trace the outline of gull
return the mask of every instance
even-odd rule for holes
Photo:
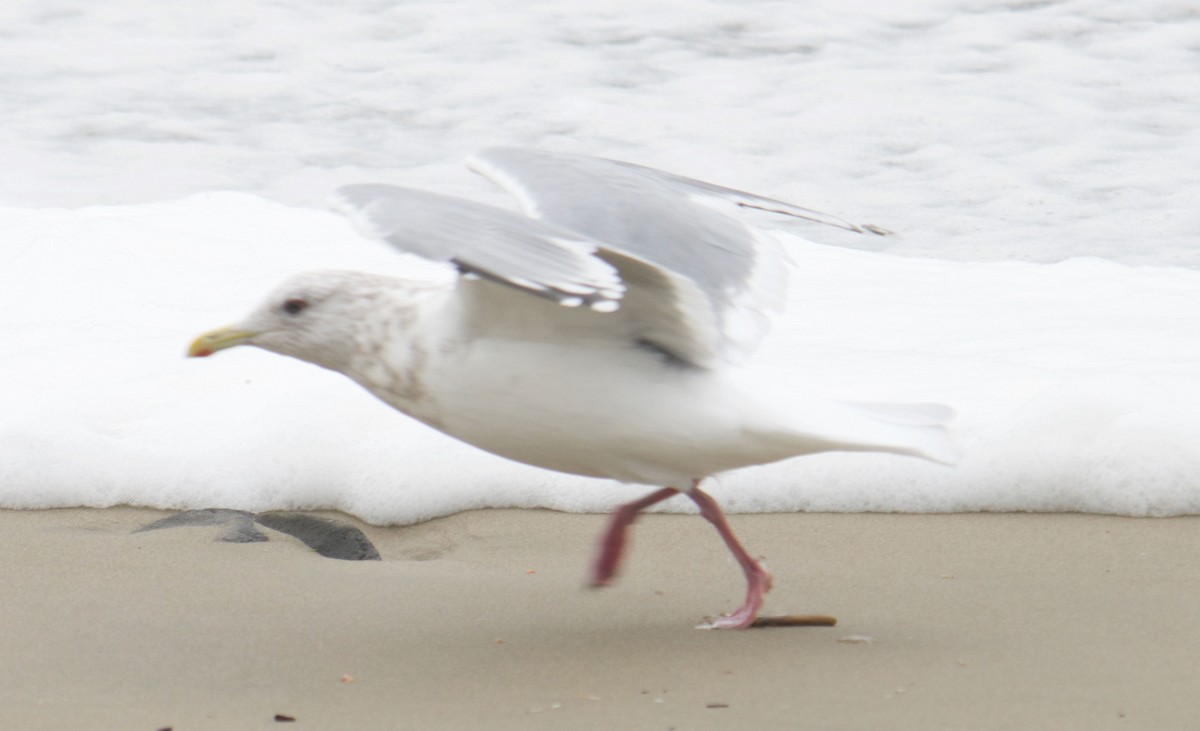
[[[788,258],[780,244],[738,218],[739,208],[753,208],[840,228],[852,234],[881,231],[813,210],[641,166],[610,159],[498,147],[475,155],[468,166],[514,194],[525,214],[446,195],[378,183],[340,187],[334,204],[368,234],[406,252],[455,268],[459,275],[440,285],[343,270],[300,273],[284,283],[239,324],[202,334],[190,347],[189,356],[205,356],[239,345],[255,346],[342,373],[397,410],[463,442],[512,460],[560,472],[655,486],[647,496],[616,508],[602,537],[591,572],[592,586],[607,586],[617,573],[628,529],[642,510],[683,492],[717,530],[744,573],[747,587],[742,606],[701,626],[722,629],[751,627],[771,586],[771,573],[738,541],[716,501],[699,487],[703,479],[739,468],[829,451],[886,452],[953,464],[958,453],[943,424],[953,412],[940,405],[841,402],[764,382],[749,360],[785,299]]]

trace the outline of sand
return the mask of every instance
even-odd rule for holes
[[[0,605],[0,728],[10,729],[720,729],[1186,729],[1200,724],[1200,591],[1200,518],[1138,519],[1074,515],[845,515],[803,514],[733,516],[732,522],[752,551],[767,557],[776,578],[767,613],[833,613],[839,626],[718,632],[691,629],[706,614],[733,608],[741,598],[741,576],[710,527],[696,516],[650,515],[640,520],[620,583],[606,590],[583,589],[587,561],[604,516],[505,510],[470,512],[405,528],[359,525],[380,551],[383,561],[342,561],[321,557],[294,538],[272,531],[268,542],[237,544],[215,542],[216,528],[188,527],[133,534],[134,529],[170,514],[142,508],[0,511],[5,598]]]

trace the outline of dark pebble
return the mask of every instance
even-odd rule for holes
[[[254,519],[261,525],[296,537],[322,556],[344,560],[380,560],[380,554],[363,532],[356,527],[325,518],[301,513],[276,511],[257,514]]]

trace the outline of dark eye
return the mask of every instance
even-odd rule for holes
[[[282,306],[282,310],[289,315],[297,315],[306,309],[309,305],[309,303],[303,299],[293,298],[285,301]]]

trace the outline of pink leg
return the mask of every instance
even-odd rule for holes
[[[597,557],[593,566],[591,585],[596,588],[607,585],[615,574],[620,561],[625,541],[626,530],[635,520],[639,512],[678,493],[679,489],[668,487],[652,493],[640,499],[621,506],[614,511],[608,528],[602,536]]]
[[[707,629],[735,629],[748,627],[752,624],[762,606],[765,594],[771,589],[771,575],[761,561],[750,556],[733,533],[716,501],[710,496],[698,488],[698,479],[686,494],[699,506],[701,515],[713,524],[742,568],[747,579],[747,593],[745,603],[731,614],[718,617],[700,627]]]

